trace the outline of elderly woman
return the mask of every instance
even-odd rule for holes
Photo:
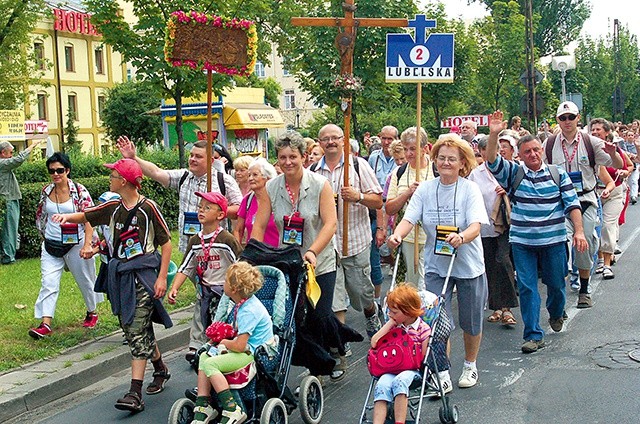
[[[488,322],[499,322],[505,325],[515,325],[517,322],[510,308],[519,306],[515,286],[515,277],[510,255],[508,212],[509,200],[504,189],[498,183],[484,163],[474,169],[469,176],[470,180],[476,182],[480,188],[484,201],[484,206],[489,218],[489,224],[481,226],[481,238],[484,251],[484,257],[488,287],[488,306],[493,312],[488,318]],[[487,136],[478,138],[478,147],[481,155],[486,163]]]
[[[273,216],[278,229],[280,246],[290,245],[296,247],[307,262],[314,266],[317,282],[321,289],[321,295],[315,307],[309,307],[305,322],[297,333],[298,340],[294,354],[294,364],[308,367],[312,375],[325,375],[330,374],[335,378],[345,374],[342,369],[334,369],[336,362],[330,355],[330,348],[337,349],[342,357],[346,354],[344,344],[351,341],[363,341],[361,336],[338,321],[332,310],[333,297],[336,275],[336,253],[333,246],[332,239],[337,230],[337,214],[333,191],[327,179],[308,170],[303,167],[306,144],[298,132],[288,131],[276,139],[275,148],[278,161],[283,173],[267,183],[266,193],[256,192],[259,204],[252,233],[252,237],[259,241],[264,241],[269,220]]]
[[[498,139],[500,148],[499,153],[503,158],[509,161],[514,161],[518,155],[517,146],[517,142],[520,137],[517,132],[508,129],[502,131],[499,135]]]
[[[451,306],[453,289],[457,286],[458,320],[463,332],[465,359],[463,371],[458,383],[460,388],[473,387],[479,378],[476,363],[482,336],[483,310],[487,296],[482,244],[479,238],[481,226],[489,223],[480,189],[476,183],[465,179],[476,165],[473,149],[460,136],[450,133],[441,136],[432,148],[431,159],[436,162],[439,177],[426,182],[415,189],[403,218],[387,241],[390,247],[397,247],[419,222],[426,235],[426,247],[424,251],[426,289],[432,292],[441,293],[451,258],[451,250],[455,248],[456,254],[445,296],[445,307],[449,317],[453,317]]]
[[[52,322],[60,289],[60,281],[65,267],[69,269],[82,293],[87,310],[83,325],[87,328],[93,328],[98,320],[96,305],[103,300],[103,295],[94,292],[93,288],[96,276],[92,245],[93,228],[87,223],[83,225],[54,223],[50,218],[55,214],[80,212],[93,205],[91,197],[85,187],[72,181],[69,177],[71,166],[68,156],[62,153],[55,153],[45,162],[52,182],[43,188],[36,214],[36,226],[44,238],[41,250],[41,287],[34,309],[35,318],[41,319],[40,326],[29,329],[29,335],[35,339],[42,339],[52,333]]]
[[[250,191],[248,179],[248,171],[249,167],[254,160],[252,156],[245,155],[237,158],[233,161],[233,166],[235,173],[234,177],[240,189],[242,196],[245,196]]]
[[[392,172],[385,207],[386,215],[394,215],[400,212],[405,213],[407,205],[421,182],[433,180],[435,178],[433,166],[428,156],[429,148],[427,135],[424,129],[420,128],[421,150],[419,153],[417,147],[416,127],[411,127],[402,132],[400,138],[407,163]],[[414,267],[415,231],[410,231],[404,239],[401,248],[406,268],[405,281],[419,289],[424,288],[424,261],[419,261],[418,269]],[[419,255],[424,257],[425,243],[426,237],[423,231],[418,231]],[[420,178],[418,183],[416,170],[418,155],[420,155]]]
[[[244,245],[251,238],[254,223],[258,207],[258,193],[266,196],[266,183],[277,176],[275,168],[264,158],[261,157],[252,162],[248,169],[248,179],[250,192],[246,194],[241,203],[238,212],[238,218],[233,233],[237,240]],[[275,224],[272,214],[265,232],[264,239],[265,243],[275,247],[279,246],[278,229]],[[245,229],[246,231],[246,240],[245,237]]]

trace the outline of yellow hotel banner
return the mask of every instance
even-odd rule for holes
[[[25,141],[24,120],[24,112],[21,110],[0,110],[0,141]]]

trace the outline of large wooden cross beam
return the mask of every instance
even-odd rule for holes
[[[341,59],[340,75],[353,76],[353,54],[356,36],[357,27],[406,27],[409,19],[401,18],[355,18],[355,12],[357,8],[353,0],[344,0],[342,4],[345,16],[341,17],[293,17],[290,22],[295,26],[320,27],[336,27],[340,29],[336,39],[336,46],[339,51]],[[350,143],[351,107],[352,99],[350,94],[342,98],[342,107],[344,118],[344,160],[343,187],[349,186],[349,171],[348,160],[350,153]],[[343,256],[347,255],[348,235],[348,202],[343,202],[343,241],[342,246]]]

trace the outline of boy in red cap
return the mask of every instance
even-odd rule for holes
[[[242,247],[235,237],[221,226],[221,222],[225,219],[227,212],[227,200],[222,194],[215,192],[196,192],[195,195],[201,198],[198,210],[199,227],[194,229],[196,233],[189,240],[183,261],[177,272],[168,296],[169,303],[175,303],[180,288],[188,276],[196,284],[198,301],[200,302],[200,317],[203,327],[207,328],[211,322],[219,300],[223,292],[226,270],[235,262],[242,251]],[[206,344],[206,335],[202,334],[205,338],[201,342]],[[198,318],[194,316],[194,320]]]
[[[105,288],[96,286],[95,290],[108,293],[113,313],[118,316],[120,324],[130,347],[132,356],[132,377],[130,390],[114,404],[117,409],[139,412],[143,410],[142,388],[147,360],[151,359],[154,368],[153,381],[146,387],[146,393],[150,395],[163,391],[165,383],[171,376],[163,360],[156,341],[152,323],[157,322],[169,329],[173,324],[161,301],[167,289],[167,276],[171,253],[171,236],[167,225],[156,203],[138,193],[143,175],[140,166],[133,159],[122,159],[112,164],[104,164],[112,171],[110,175],[110,191],[120,194],[120,199],[111,200],[82,212],[70,214],[56,214],[51,218],[56,222],[90,223],[94,227],[108,224],[110,231],[110,258]],[[156,251],[159,246],[161,254]]]

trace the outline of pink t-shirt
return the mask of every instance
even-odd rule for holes
[[[251,191],[250,193],[246,194],[240,204],[238,212],[238,216],[245,220],[245,227],[248,241],[251,237],[251,234],[255,219],[258,207],[258,201]],[[265,243],[274,247],[279,247],[279,233],[272,214],[270,217],[264,236],[264,243]],[[247,203],[250,197],[250,203],[247,209]]]

